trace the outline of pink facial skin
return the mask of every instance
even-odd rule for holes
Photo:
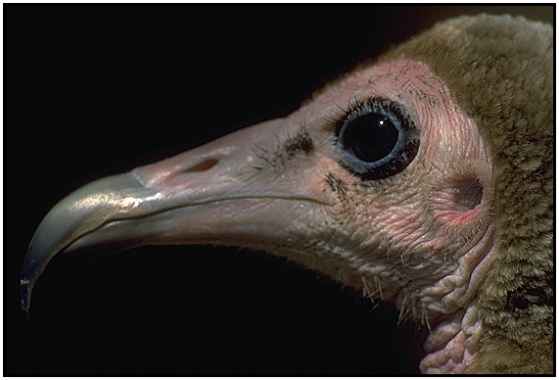
[[[358,287],[359,275],[375,279],[372,283],[379,283],[384,298],[393,299],[401,309],[403,318],[409,317],[417,319],[428,325],[432,332],[428,342],[439,342],[426,344],[427,357],[420,368],[425,373],[462,372],[472,360],[482,328],[471,305],[493,259],[494,232],[490,215],[493,181],[493,171],[488,148],[471,119],[461,111],[443,82],[433,74],[425,64],[408,60],[399,60],[368,67],[350,75],[328,88],[290,118],[294,125],[306,125],[316,141],[326,140],[332,129],[325,120],[339,118],[351,102],[378,96],[390,99],[403,105],[420,131],[420,147],[416,157],[404,171],[394,176],[362,186],[361,180],[340,165],[336,153],[331,144],[324,143],[315,163],[321,173],[331,173],[346,186],[345,197],[330,192],[326,195],[335,206],[327,214],[334,221],[327,249],[338,253],[358,274],[347,274],[344,281],[353,281]],[[455,318],[454,328],[450,330],[443,322]],[[324,190],[324,184],[315,179],[316,192]],[[343,250],[349,245],[354,247],[350,254]],[[469,312],[467,321],[460,317]]]
[[[474,300],[494,257],[495,228],[491,216],[494,177],[490,153],[475,124],[462,111],[443,82],[433,74],[425,64],[408,60],[398,60],[362,68],[335,82],[288,117],[258,124],[171,158],[90,183],[60,201],[44,218],[35,234],[25,261],[22,279],[22,308],[29,310],[33,285],[51,259],[60,252],[112,243],[128,246],[208,243],[261,249],[292,259],[363,291],[368,296],[394,301],[400,309],[400,319],[413,319],[431,329],[431,335],[424,344],[427,355],[420,365],[422,372],[464,372],[475,357],[482,328]],[[336,142],[336,126],[343,123],[350,105],[378,97],[398,103],[412,121],[420,142],[416,155],[395,173],[381,179],[362,179],[344,164],[342,148]]]

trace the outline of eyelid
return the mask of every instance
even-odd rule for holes
[[[403,170],[415,159],[419,147],[420,133],[413,118],[402,103],[382,97],[372,97],[361,100],[353,100],[345,111],[333,121],[335,132],[330,134],[330,141],[332,141],[338,156],[338,162],[348,170],[359,177],[364,181],[372,180],[376,181],[393,176]],[[399,132],[397,141],[390,153],[373,162],[360,159],[342,146],[344,143],[345,129],[352,124],[355,120],[373,113],[380,114],[390,120],[394,126]]]
[[[405,129],[412,129],[415,127],[415,123],[413,119],[402,104],[387,98],[378,96],[375,96],[364,99],[353,99],[348,106],[343,117],[339,119],[336,128],[335,127],[336,136],[338,136],[344,124],[348,123],[356,118],[372,112],[379,112],[384,113],[389,117],[398,121]]]
[[[324,121],[322,124],[321,130],[330,134],[334,134],[336,138],[339,131],[343,124],[349,120],[348,118],[351,114],[353,112],[364,105],[364,104],[373,99],[374,98],[363,98],[365,99],[352,98],[348,104],[339,105],[338,103],[333,106],[334,111],[333,111],[323,117]]]
[[[373,97],[361,100],[355,99],[350,103],[346,112],[345,118],[344,122],[350,121],[358,117],[378,110],[385,111],[385,107],[388,100],[380,97]]]
[[[344,122],[357,115],[372,111],[375,109],[379,109],[387,111],[394,111],[403,115],[402,116],[410,117],[404,105],[392,99],[380,96],[369,96],[360,98],[354,97],[346,104],[336,104],[332,107],[333,111],[323,117],[326,121],[324,129],[329,129],[330,124]]]

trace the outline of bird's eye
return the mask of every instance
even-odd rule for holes
[[[382,179],[397,174],[406,168],[416,156],[419,145],[419,134],[413,123],[402,106],[392,101],[380,98],[375,98],[353,106],[337,130],[337,144],[342,152],[342,165],[362,178],[366,180]]]

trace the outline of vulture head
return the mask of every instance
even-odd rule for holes
[[[430,333],[424,344],[426,355],[419,366],[423,373],[532,373],[553,371],[553,261],[552,252],[553,228],[552,170],[553,150],[553,34],[550,26],[520,18],[485,15],[453,19],[439,24],[376,59],[361,65],[323,88],[290,116],[254,125],[177,156],[90,183],[61,200],[44,218],[32,238],[21,275],[22,307],[28,311],[34,284],[53,256],[85,247],[196,244],[204,243],[262,249],[300,263],[325,274],[372,297],[394,302],[402,315],[427,327]]]

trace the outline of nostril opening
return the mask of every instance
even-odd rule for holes
[[[215,166],[219,161],[215,159],[211,158],[203,161],[185,170],[184,173],[199,172],[207,171],[208,170]]]

